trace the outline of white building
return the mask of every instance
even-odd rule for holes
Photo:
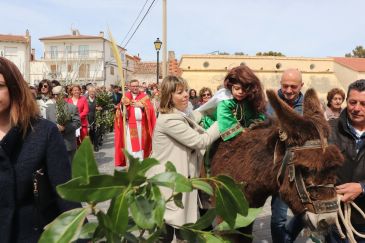
[[[113,55],[111,42],[104,37],[104,33],[100,32],[98,36],[86,35],[81,35],[78,30],[73,30],[71,35],[52,36],[40,38],[40,40],[44,45],[44,54],[43,59],[46,67],[45,78],[52,79],[56,79],[62,82],[69,83],[77,82],[81,84],[92,83],[109,86],[111,84],[119,84],[121,79],[118,73],[116,62]],[[128,70],[125,54],[125,49],[119,46],[118,45],[118,50],[121,55],[123,66],[124,77],[128,76],[126,70]]]
[[[27,29],[25,36],[19,35],[0,35],[0,55],[10,60],[15,63],[21,72],[24,77],[26,81],[30,82],[30,72],[31,50],[31,37]]]

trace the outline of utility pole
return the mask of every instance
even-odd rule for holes
[[[162,46],[162,78],[166,77],[167,75],[167,0],[163,0],[163,25],[162,42],[164,43]]]

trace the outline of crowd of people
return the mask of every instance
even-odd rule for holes
[[[203,160],[207,168],[218,143],[234,139],[243,132],[275,115],[265,98],[263,86],[260,80],[249,67],[242,65],[230,69],[222,82],[222,86],[214,95],[210,88],[204,87],[198,92],[194,89],[189,89],[188,82],[181,77],[173,76],[166,76],[160,85],[141,83],[137,80],[128,81],[124,95],[119,86],[112,86],[109,92],[103,87],[97,87],[91,84],[84,87],[76,84],[64,87],[56,80],[42,80],[37,88],[29,87],[16,66],[7,59],[0,57],[0,183],[2,199],[0,203],[0,233],[4,242],[36,242],[41,232],[42,227],[56,217],[59,213],[79,205],[61,200],[55,193],[55,187],[69,179],[71,162],[78,146],[86,136],[90,136],[96,152],[102,143],[103,134],[114,129],[115,166],[128,166],[128,161],[123,152],[123,148],[139,159],[154,157],[160,161],[160,165],[154,167],[148,171],[148,177],[165,171],[165,164],[169,161],[173,163],[179,173],[191,178],[200,176]],[[345,91],[335,88],[328,92],[327,103],[323,108],[323,113],[332,128],[329,142],[337,145],[345,158],[345,163],[338,171],[337,192],[342,195],[342,201],[354,201],[365,210],[365,80],[361,79],[351,83],[345,96]],[[183,209],[178,207],[172,202],[167,203],[164,218],[169,227],[160,241],[169,243],[175,238],[182,238],[178,230],[173,227],[195,222],[199,216],[198,199],[198,192],[183,193]],[[271,232],[273,242],[293,242],[304,226],[299,216],[295,216],[287,223],[287,205],[281,200],[280,195],[273,195],[272,200]],[[54,210],[35,228],[32,206],[34,202],[32,190],[32,174],[41,168],[51,183],[54,194],[57,212]],[[304,84],[300,70],[288,69],[283,72],[277,92],[278,96],[298,113],[302,114],[303,98],[302,89]],[[353,211],[353,226],[361,233],[365,233],[365,219]],[[328,242],[342,242],[336,230],[331,230],[326,237]],[[163,195],[170,196],[171,191],[165,188],[161,188]],[[364,239],[356,239],[363,243]],[[346,107],[342,106],[346,100]]]

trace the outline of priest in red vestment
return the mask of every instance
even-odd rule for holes
[[[129,153],[135,157],[142,159],[146,158],[150,155],[152,147],[152,135],[156,120],[154,109],[150,101],[149,96],[144,93],[139,91],[139,80],[131,80],[129,86],[130,91],[125,93],[125,95],[122,99],[116,112],[114,127],[115,133],[115,166],[126,166],[126,159],[122,150],[126,148]],[[126,110],[126,146],[123,138],[124,130],[123,124],[122,109],[124,103]]]

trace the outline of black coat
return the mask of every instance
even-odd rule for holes
[[[339,169],[337,174],[338,178],[338,184],[342,184],[352,182],[358,182],[365,181],[365,146],[362,146],[357,154],[356,151],[356,143],[354,135],[350,131],[347,125],[347,108],[341,112],[340,118],[329,121],[331,126],[332,130],[329,142],[337,145],[343,155],[345,159],[343,166]],[[352,216],[351,214],[352,222],[355,224],[365,225],[365,221],[362,217],[356,210],[352,210]],[[365,198],[363,195],[359,195],[354,201],[360,208],[365,209]]]
[[[55,189],[56,186],[69,180],[71,174],[68,156],[63,139],[55,124],[45,119],[39,119],[31,123],[33,127],[29,129],[26,136],[23,140],[22,135],[17,127],[11,129],[0,142],[0,242],[8,243],[19,242],[37,242],[41,232],[34,229],[38,218],[34,206],[33,186],[32,177],[33,172],[43,167],[52,187],[52,192],[55,198],[55,203],[42,213],[42,220],[41,229],[46,224],[53,220],[59,213],[80,206],[79,204],[65,201],[56,196]]]

